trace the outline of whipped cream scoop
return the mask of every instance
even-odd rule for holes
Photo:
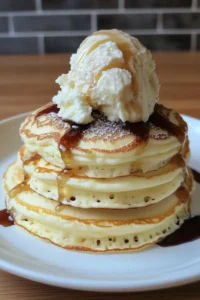
[[[72,54],[70,61],[71,68],[69,72],[60,76],[56,81],[60,86],[60,90],[57,95],[53,97],[53,102],[57,104],[60,109],[58,115],[64,120],[68,120],[80,124],[86,124],[93,121],[92,110],[98,110],[105,114],[110,121],[126,121],[133,122],[148,121],[149,117],[152,113],[155,105],[159,98],[159,82],[155,70],[155,64],[149,51],[135,38],[119,30],[114,29],[112,30],[103,30],[94,33],[83,41],[78,49],[76,54]]]

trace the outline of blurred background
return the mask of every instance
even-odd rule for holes
[[[87,35],[96,30],[103,29],[118,28],[137,36],[145,46],[154,51],[196,51],[200,49],[200,0],[92,0],[0,0],[0,54],[33,54],[75,52],[80,43]]]

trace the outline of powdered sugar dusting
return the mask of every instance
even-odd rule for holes
[[[152,114],[148,122],[146,123],[141,122],[137,123],[122,122],[121,120],[113,122],[108,120],[106,116],[101,113],[95,110],[92,115],[95,120],[91,123],[86,125],[74,124],[70,122],[64,121],[57,115],[57,111],[53,107],[54,111],[49,111],[43,110],[45,114],[37,116],[36,120],[36,127],[46,126],[52,130],[60,132],[61,135],[65,134],[69,135],[68,139],[72,140],[75,133],[78,133],[79,139],[89,140],[98,141],[96,140],[108,141],[112,142],[113,141],[131,135],[138,141],[146,141],[150,138],[156,139],[156,140],[169,138],[169,136],[173,135],[177,136],[177,132],[171,132],[170,128],[171,128],[173,124],[169,119],[169,110],[168,110],[160,105],[156,105],[154,114]],[[164,115],[165,124],[158,120]],[[181,124],[175,126],[179,131],[179,127],[183,127],[183,125]],[[177,114],[173,117],[177,120]],[[50,110],[51,107],[47,108]]]
[[[130,134],[130,131],[124,128],[124,123],[120,121],[116,122],[109,121],[106,117],[99,113],[95,112],[93,116],[95,120],[88,128],[83,131],[84,137],[84,139],[101,139],[105,141],[106,140],[113,140],[124,137]]]

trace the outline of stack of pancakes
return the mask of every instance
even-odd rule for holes
[[[19,153],[18,160],[7,169],[4,178],[4,186],[7,196],[6,205],[16,224],[26,229],[31,233],[62,247],[79,250],[102,251],[115,251],[136,250],[157,242],[177,229],[190,214],[190,202],[193,185],[193,180],[191,172],[187,167],[189,152],[189,146],[187,134],[187,126],[179,114],[160,105],[156,104],[154,112],[147,123],[134,123],[112,122],[97,111],[93,112],[94,121],[87,125],[79,125],[63,121],[58,115],[58,109],[56,105],[50,104],[43,107],[27,117],[21,127],[20,132],[24,144]]]

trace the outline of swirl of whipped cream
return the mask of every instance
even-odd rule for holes
[[[86,124],[93,121],[92,110],[98,110],[104,113],[110,121],[116,121],[120,120],[124,122],[127,121],[132,122],[147,121],[152,113],[159,96],[159,83],[158,78],[155,72],[155,64],[149,51],[135,38],[121,31],[115,30],[105,30],[96,32],[83,41],[77,51],[77,53],[72,55],[70,60],[71,70],[66,74],[61,75],[56,81],[60,86],[61,90],[53,98],[53,102],[57,104],[60,110],[59,115],[62,119],[71,121],[81,124]]]

